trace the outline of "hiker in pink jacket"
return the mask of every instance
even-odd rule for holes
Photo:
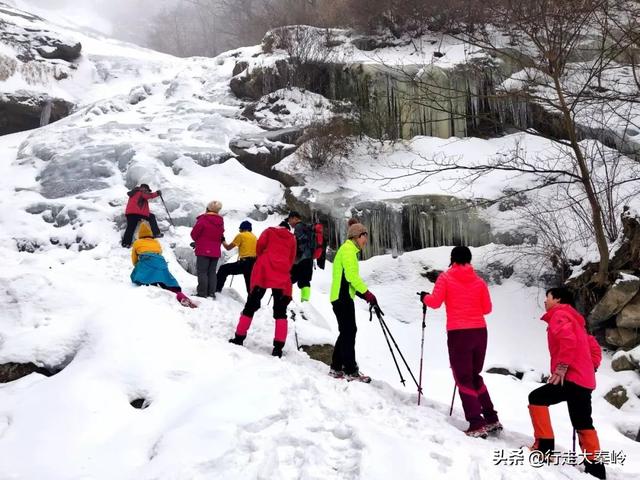
[[[452,249],[450,268],[438,276],[432,293],[421,292],[421,300],[427,307],[437,309],[445,302],[447,318],[447,341],[450,363],[462,403],[466,420],[471,424],[465,432],[468,436],[485,438],[488,433],[503,430],[492,402],[489,393],[481,375],[487,347],[487,330],[484,316],[490,313],[492,308],[491,301],[486,283],[476,274],[470,262],[472,258],[471,251],[466,246],[459,246]]]
[[[605,465],[597,459],[597,453],[600,449],[599,439],[592,420],[591,395],[596,386],[595,373],[600,364],[602,356],[600,347],[594,337],[588,334],[584,317],[577,312],[573,306],[573,295],[566,287],[548,289],[545,301],[546,312],[541,319],[548,324],[547,335],[550,358],[551,375],[547,384],[531,392],[529,396],[529,409],[534,431],[535,440],[532,449],[547,453],[553,451],[555,447],[554,436],[548,406],[566,401],[571,422],[578,435],[580,445],[585,455],[585,472],[601,479],[606,479]]]
[[[197,294],[198,297],[211,297],[215,300],[215,295],[217,283],[217,264],[221,256],[221,245],[224,240],[224,222],[223,218],[219,213],[222,207],[221,201],[210,201],[206,208],[206,213],[199,216],[191,232],[191,237],[195,243],[196,266],[198,279]]]

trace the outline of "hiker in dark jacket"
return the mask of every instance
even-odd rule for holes
[[[312,227],[301,221],[300,213],[292,211],[287,218],[287,222],[293,229],[297,244],[297,249],[295,262],[291,270],[291,278],[293,284],[297,284],[301,292],[301,302],[310,301],[311,287],[310,288],[313,272],[313,265],[315,245],[315,235]]]
[[[277,227],[271,227],[262,232],[256,245],[257,259],[251,277],[251,290],[237,325],[235,335],[229,342],[239,345],[243,344],[255,313],[259,308],[267,289],[271,288],[273,295],[273,313],[275,321],[275,327],[272,356],[281,357],[287,336],[288,329],[286,309],[291,300],[292,288],[290,273],[296,254],[296,240],[289,230],[289,225],[285,220]]]
[[[127,222],[126,229],[122,239],[122,246],[126,248],[131,247],[134,233],[140,221],[148,221],[155,239],[163,236],[159,229],[155,215],[151,214],[148,201],[161,195],[161,191],[151,192],[150,187],[146,184],[142,184],[128,192],[129,199],[125,211],[125,215]]]
[[[212,201],[207,205],[206,213],[199,216],[191,232],[191,237],[195,243],[195,254],[197,258],[196,266],[198,279],[197,294],[198,297],[211,297],[215,299],[216,286],[217,282],[216,273],[217,264],[221,255],[221,245],[224,240],[224,222],[223,217],[218,214],[223,205],[218,201]]]

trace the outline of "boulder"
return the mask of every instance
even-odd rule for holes
[[[636,329],[640,328],[640,294],[637,294],[619,313],[616,318],[616,325],[621,328],[625,328]]]
[[[524,377],[524,372],[518,371],[511,371],[510,369],[503,367],[493,367],[486,370],[486,373],[503,375],[508,376],[512,376],[520,380]]]
[[[81,54],[82,46],[80,42],[65,43],[59,42],[61,43],[55,43],[49,46],[45,46],[37,48],[38,54],[44,58],[49,59],[57,59],[71,62],[79,58]]]
[[[604,398],[612,405],[618,409],[620,409],[629,399],[626,389],[622,386],[617,386],[607,393]]]
[[[46,124],[56,121],[69,115],[73,109],[74,105],[64,100],[57,98],[53,98],[44,93],[40,93],[23,91],[19,91],[9,94],[0,94],[0,135],[4,135],[37,128],[41,126],[44,109],[48,112]]]
[[[46,376],[50,376],[54,373],[44,368],[40,367],[32,363],[23,364],[10,362],[0,365],[0,383],[6,383],[17,380],[33,373],[38,373]]]
[[[636,330],[621,328],[614,328],[610,329],[606,329],[606,335],[605,333],[606,342],[617,347],[625,349],[631,349],[640,343],[640,333]]]
[[[625,354],[620,355],[616,355],[612,361],[611,365],[613,370],[617,372],[624,371],[632,371],[638,369],[640,366],[633,358]]]
[[[604,323],[619,313],[636,295],[640,289],[640,278],[629,274],[623,274],[609,289],[604,296],[595,306],[588,317],[588,323],[591,328],[597,327]]]

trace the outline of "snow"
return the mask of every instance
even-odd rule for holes
[[[257,313],[244,348],[229,344],[246,294],[239,278],[215,300],[203,299],[197,310],[182,308],[171,293],[156,288],[131,285],[129,251],[119,247],[121,219],[128,186],[144,181],[161,190],[177,227],[172,228],[160,202],[150,202],[166,235],[160,240],[170,269],[189,296],[195,291],[196,279],[179,266],[176,249],[189,247],[192,220],[212,198],[222,201],[227,238],[253,210],[271,212],[265,221],[252,221],[256,234],[282,220],[274,211],[283,206],[284,190],[280,184],[249,171],[231,157],[228,145],[232,137],[261,132],[261,126],[238,119],[242,105],[230,95],[228,84],[235,61],[228,53],[216,59],[177,60],[129,46],[96,62],[98,52],[90,41],[88,57],[81,60],[71,95],[86,102],[72,116],[35,131],[0,137],[0,307],[0,362],[29,362],[65,369],[50,378],[35,373],[0,387],[0,478],[15,479],[362,479],[371,480],[395,478],[553,479],[586,478],[576,468],[493,465],[496,449],[515,449],[532,442],[526,397],[549,367],[544,323],[539,320],[544,292],[519,282],[518,275],[490,288],[495,311],[488,316],[489,340],[485,369],[494,366],[526,372],[524,379],[488,374],[484,376],[506,430],[500,437],[484,440],[467,438],[460,430],[466,427],[458,398],[451,418],[448,413],[453,385],[447,353],[444,309],[427,312],[423,384],[425,396],[419,408],[411,379],[402,387],[377,322],[369,323],[365,303],[357,299],[358,330],[357,353],[361,369],[375,379],[370,385],[341,382],[327,376],[328,367],[295,350],[294,328],[302,344],[333,343],[338,332],[328,296],[332,266],[314,272],[312,302],[301,307],[297,288],[290,311],[296,311],[282,360],[270,356],[274,324],[268,304]],[[411,181],[387,188],[362,178],[363,172],[390,172],[388,163],[419,161],[421,155],[456,155],[467,161],[499,154],[519,141],[530,152],[547,152],[549,144],[527,135],[492,140],[416,138],[406,145],[380,144],[371,154],[363,143],[353,157],[353,170],[323,181],[288,158],[280,166],[301,176],[321,194],[342,195],[351,200],[400,198]],[[388,323],[414,373],[418,373],[422,313],[415,292],[434,288],[421,274],[425,266],[442,270],[448,266],[449,246],[397,255],[377,256],[361,263],[361,274],[379,300]],[[640,385],[634,372],[613,373],[605,359],[593,397],[594,419],[604,449],[626,452],[626,464],[609,467],[609,479],[640,476],[640,447],[624,435],[640,424]],[[501,185],[527,180],[493,178],[456,193],[471,198],[496,196]],[[572,429],[564,406],[551,408],[560,449],[570,450]],[[473,249],[474,265],[480,269],[507,254],[500,244]],[[602,398],[611,388],[622,383],[633,394],[619,412]],[[443,178],[423,184],[416,193],[449,193],[456,181]],[[131,89],[144,85],[145,97],[132,106]],[[319,100],[301,92],[291,92],[305,107]],[[16,250],[19,242],[33,242],[34,252]],[[148,408],[134,409],[129,402],[145,398]],[[242,49],[249,56],[257,48]]]
[[[316,122],[324,123],[330,120],[334,115],[332,111],[334,104],[339,106],[342,102],[333,102],[322,96],[296,87],[281,89],[264,96],[256,103],[254,116],[260,126],[270,129],[287,128],[302,125],[308,125]]]

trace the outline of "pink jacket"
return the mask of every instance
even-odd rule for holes
[[[588,334],[584,317],[568,304],[560,304],[553,307],[542,316],[542,320],[548,323],[547,333],[548,343],[551,359],[550,365],[552,374],[560,363],[569,365],[565,379],[585,388],[593,390],[596,386],[595,371],[600,365],[602,355],[600,347],[594,337]]]
[[[207,213],[197,217],[197,221],[192,230],[191,237],[195,242],[195,255],[207,257],[218,258],[221,256],[221,249],[222,237],[224,233],[224,222],[223,217],[217,214]]]
[[[259,287],[266,288],[281,289],[285,296],[292,297],[292,285],[290,272],[296,258],[297,244],[295,237],[286,227],[271,227],[263,231],[258,240],[256,248],[257,254],[257,259],[252,271],[250,282],[250,288]]]
[[[475,272],[471,264],[463,265],[455,264],[440,275],[437,279],[432,293],[424,298],[424,304],[431,308],[438,308],[445,302],[447,317],[447,331],[464,329],[485,328],[486,324],[484,316],[490,313],[492,309],[491,301],[487,285]]]

